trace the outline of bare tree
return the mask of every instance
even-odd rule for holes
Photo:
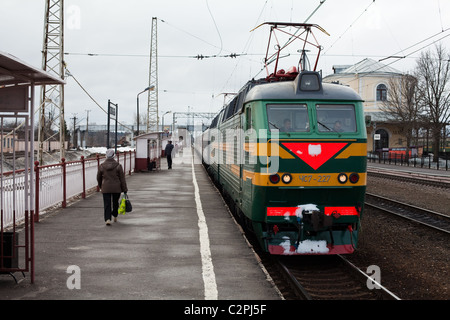
[[[450,56],[442,45],[437,45],[434,52],[429,51],[422,53],[417,62],[416,73],[418,80],[418,95],[420,102],[423,106],[430,125],[433,138],[433,147],[434,157],[433,161],[438,162],[440,141],[440,134],[446,123],[449,121],[450,115],[449,105],[450,101]]]
[[[422,111],[419,103],[417,103],[417,85],[418,83],[417,78],[409,74],[405,74],[399,78],[391,78],[389,81],[389,95],[380,108],[386,115],[389,119],[398,123],[405,133],[406,141],[406,156],[408,160],[413,135],[413,131],[418,129],[419,118]]]
[[[143,115],[142,112],[139,116],[139,129],[142,135],[142,132],[146,132],[147,124],[148,113],[147,115],[146,111]],[[133,114],[134,118],[132,119],[136,119],[137,118],[136,113]],[[136,127],[135,133],[137,133],[137,124]]]

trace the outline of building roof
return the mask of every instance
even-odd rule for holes
[[[144,139],[142,140],[149,139],[157,139],[162,137],[160,136],[166,132],[163,131],[155,131],[157,132],[152,132],[141,134],[138,136],[133,137],[133,140]]]
[[[387,113],[379,111],[377,112],[369,112],[365,111],[364,114],[371,117],[371,122],[386,122],[390,120],[388,117]]]
[[[12,55],[4,52],[0,51],[0,85],[25,84],[43,85],[46,84],[65,84],[64,80],[45,71],[34,67]]]
[[[369,58],[367,58],[346,69],[341,71],[340,74],[357,74],[368,73],[381,74],[379,73],[386,74],[402,74],[402,72],[396,69],[391,67]]]

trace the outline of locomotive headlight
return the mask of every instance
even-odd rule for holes
[[[341,173],[338,175],[338,179],[339,183],[343,184],[347,182],[348,178],[346,174],[345,173]]]
[[[321,87],[320,81],[321,82],[319,74],[316,72],[310,72],[308,73],[303,73],[300,78],[300,90],[303,91],[318,91],[322,88]]]
[[[286,173],[287,174],[283,174],[281,180],[282,178],[283,183],[288,184],[292,181],[292,176],[290,174]]]

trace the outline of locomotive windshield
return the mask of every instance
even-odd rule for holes
[[[316,105],[316,112],[318,127],[319,132],[356,132],[356,124],[355,109],[354,105]]]
[[[307,108],[306,104],[289,105],[281,104],[268,104],[267,107],[267,112],[269,127],[271,131],[279,130],[281,132],[309,132],[309,120]]]

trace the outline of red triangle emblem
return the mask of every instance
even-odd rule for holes
[[[326,143],[302,142],[300,143],[295,142],[291,143],[281,143],[294,154],[310,166],[315,170],[316,170],[336,154],[345,147],[348,143]]]

